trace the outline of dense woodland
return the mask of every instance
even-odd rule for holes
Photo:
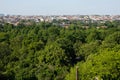
[[[104,23],[85,23],[78,21],[73,21],[73,23],[71,22],[68,28],[62,27],[59,25],[54,25],[53,23],[49,22],[39,22],[41,23],[30,22],[33,24],[29,25],[25,25],[23,21],[18,25],[16,26],[6,23],[4,25],[0,25],[0,80],[76,80],[76,69],[78,73],[77,75],[79,80],[120,80],[120,21],[114,21],[112,22],[108,21]],[[107,26],[107,28],[95,28],[98,26]],[[84,28],[81,26],[89,26],[89,28]]]

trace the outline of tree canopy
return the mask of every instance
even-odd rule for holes
[[[118,21],[109,22],[101,23],[87,23],[87,24],[82,21],[55,21],[53,22],[41,22],[39,23],[31,22],[31,25],[25,25],[23,21],[19,25],[15,26],[8,23],[6,23],[0,27],[0,80],[75,80],[76,78],[76,66],[78,66],[78,70],[79,80],[92,80],[96,79],[111,80],[120,80],[120,26],[120,22]],[[57,24],[62,22],[69,23],[68,28],[63,26]],[[98,24],[100,26],[109,26],[106,28],[97,28]]]

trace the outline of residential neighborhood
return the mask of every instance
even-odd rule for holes
[[[43,22],[52,22],[54,20],[70,20],[70,21],[74,20],[87,21],[85,22],[89,21],[93,22],[97,21],[101,21],[101,24],[103,22],[104,24],[105,21],[109,21],[120,20],[120,15],[49,15],[51,16],[39,15],[28,16],[18,15],[8,15],[0,14],[0,24],[7,23],[13,24],[14,25],[18,25],[20,21],[24,21],[22,20],[28,21]]]

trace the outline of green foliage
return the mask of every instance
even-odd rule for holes
[[[93,42],[97,40],[101,40],[100,35],[100,33],[96,30],[92,29],[94,30],[91,30],[88,34],[87,38],[86,39],[87,42]]]
[[[75,73],[76,69],[75,65],[79,66],[79,79],[81,80],[85,80],[94,79],[95,77],[110,80],[119,80],[119,78],[120,72],[119,74],[120,56],[119,54],[120,50],[120,27],[119,29],[120,24],[119,21],[107,22],[105,24],[97,22],[95,23],[89,22],[91,23],[87,23],[84,21],[79,21],[59,20],[61,21],[46,22],[35,23],[34,21],[21,21],[19,25],[17,26],[16,26],[6,23],[0,27],[0,80],[65,80],[63,79],[71,80],[75,80]],[[99,25],[100,26],[111,26],[105,29],[99,29],[95,28]],[[66,28],[60,26],[61,23],[71,24]],[[84,26],[88,26],[90,28],[83,28]],[[29,25],[27,24],[25,23],[29,23]]]
[[[0,42],[4,41],[9,39],[9,38],[8,34],[4,32],[0,32]]]
[[[115,32],[109,36],[107,37],[106,38],[104,42],[103,40],[103,46],[101,46],[105,48],[108,47],[112,48],[116,46],[116,45],[120,45],[120,32],[117,31]]]
[[[80,47],[79,48],[78,55],[83,59],[81,60],[86,60],[87,58],[90,54],[94,54],[98,51],[100,47],[98,47],[102,44],[101,43],[100,41],[94,41],[96,42],[92,42],[88,44],[83,45]]]
[[[67,61],[67,57],[65,53],[63,52],[65,51],[61,49],[63,48],[60,48],[57,44],[53,43],[54,44],[50,44],[46,46],[44,50],[42,50],[39,52],[39,56],[38,59],[41,64],[42,62],[48,64],[59,66],[65,65],[64,64],[64,62]]]
[[[107,80],[119,80],[120,78],[120,54],[119,55],[120,51],[119,52],[104,50],[105,51],[100,51],[99,54],[91,55],[89,56],[85,62],[81,62],[77,64],[74,68],[72,68],[70,73],[66,76],[66,80],[71,80],[75,79],[76,75],[75,77],[76,73],[76,66],[78,66],[78,72],[79,80],[86,80],[93,79],[91,80],[97,79],[102,80],[100,79]]]
[[[5,58],[9,55],[11,54],[11,50],[9,46],[10,45],[4,42],[3,42],[1,43],[0,44],[0,60]]]

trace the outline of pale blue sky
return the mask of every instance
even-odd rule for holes
[[[62,14],[69,15],[79,14],[82,15],[88,15],[86,14],[90,15],[97,14],[103,15],[107,14],[112,15],[116,15],[116,14],[120,15],[120,0],[0,0],[0,13],[8,14],[25,15],[64,15]]]

